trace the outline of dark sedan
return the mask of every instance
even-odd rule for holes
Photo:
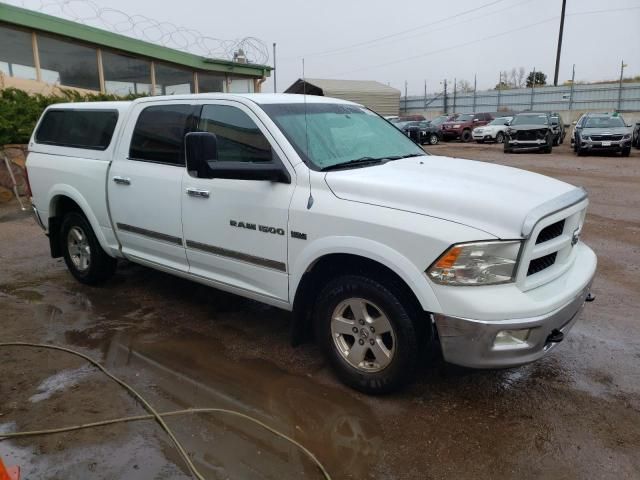
[[[516,151],[530,151],[535,150],[547,153],[551,153],[554,140],[554,133],[552,129],[552,119],[548,113],[540,112],[527,112],[516,114],[505,133],[504,146],[504,152],[509,153]]]
[[[427,121],[416,121],[414,122],[407,122],[402,125],[401,129],[403,132],[417,143],[422,144],[429,143],[427,144],[434,145],[440,142],[441,136],[441,131],[439,127],[431,125],[431,122]]]

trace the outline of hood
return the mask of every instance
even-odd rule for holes
[[[396,209],[439,218],[467,225],[504,239],[520,238],[524,219],[533,209],[550,200],[576,188],[566,183],[541,175],[514,168],[475,161],[439,156],[423,156],[388,162],[383,165],[327,172],[325,179],[329,187],[338,198]]]
[[[442,126],[451,127],[452,127],[456,125],[465,125],[471,123],[468,121],[458,121],[454,120],[452,121],[448,121],[443,123]]]
[[[596,128],[582,128],[582,135],[606,135],[610,134],[613,135],[628,134],[632,132],[632,129],[629,127],[625,127],[603,128],[600,127]]]

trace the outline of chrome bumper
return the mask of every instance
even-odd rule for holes
[[[436,314],[434,317],[444,358],[447,362],[473,368],[502,368],[516,366],[537,360],[549,351],[558,343],[556,330],[566,335],[578,319],[590,291],[591,282],[583,289],[566,305],[548,314],[536,317],[496,321],[482,321]],[[531,329],[525,344],[514,346],[495,345],[496,336],[503,330]],[[552,341],[552,332],[556,334]]]

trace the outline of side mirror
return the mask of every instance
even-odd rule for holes
[[[208,132],[190,132],[185,137],[185,145],[187,169],[191,175],[201,178],[214,178],[248,180],[259,180],[290,184],[291,180],[290,175],[280,163],[275,161],[257,162],[231,161],[218,161],[217,137],[213,134]]]
[[[185,137],[185,151],[187,170],[193,175],[199,178],[212,178],[208,161],[216,161],[218,158],[217,137],[213,134],[208,132],[190,132]]]

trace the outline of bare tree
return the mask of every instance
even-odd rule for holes
[[[469,81],[462,79],[457,81],[457,87],[459,92],[465,93],[472,92],[473,90],[473,86]]]
[[[523,88],[525,84],[526,76],[526,72],[525,68],[521,66],[518,70],[517,75],[517,82],[516,84],[518,88]]]

